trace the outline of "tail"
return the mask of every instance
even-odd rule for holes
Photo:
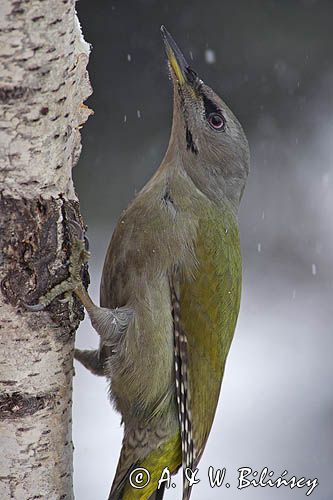
[[[155,491],[151,496],[149,499],[150,500],[162,500],[164,495],[165,489],[165,484],[163,484],[159,489],[155,490]]]
[[[109,500],[163,500],[166,483],[162,483],[160,488],[158,488],[158,483],[162,475],[163,470],[167,467],[171,474],[175,473],[181,465],[181,441],[179,432],[173,436],[162,439],[160,434],[149,429],[141,429],[125,433],[123,444],[115,476],[108,499]]]
[[[162,484],[160,488],[155,490],[151,495],[148,500],[163,500],[165,489],[165,484]],[[113,495],[112,490],[111,491],[108,500],[121,500],[124,498],[123,493],[123,491],[122,491],[118,493],[116,491]],[[145,496],[141,498],[146,498],[146,496]]]

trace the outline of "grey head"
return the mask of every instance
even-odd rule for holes
[[[186,171],[197,187],[212,200],[218,203],[224,203],[228,201],[233,209],[237,212],[248,174],[250,157],[248,142],[242,127],[238,120],[222,99],[207,85],[200,78],[187,62],[184,56],[167,30],[163,25],[161,31],[167,55],[174,91],[173,123],[169,145],[164,162],[178,162]]]

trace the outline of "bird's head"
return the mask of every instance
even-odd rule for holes
[[[170,141],[166,159],[178,158],[188,174],[199,189],[215,201],[223,201],[226,197],[237,210],[242,195],[249,170],[249,149],[247,139],[240,123],[222,99],[209,87],[205,84],[191,68],[175,42],[163,25],[161,31],[164,42],[174,89],[174,100],[173,123]]]

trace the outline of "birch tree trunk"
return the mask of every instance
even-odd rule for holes
[[[70,255],[73,226],[67,222],[71,219],[82,225],[77,198],[73,186],[71,172],[79,157],[81,148],[79,129],[91,112],[83,103],[91,92],[86,69],[90,49],[83,39],[75,10],[75,0],[0,0],[0,265],[0,500],[13,499],[72,499],[71,391],[72,387],[74,334],[84,312],[75,298],[68,303],[53,302],[45,312],[33,313],[26,311],[22,303],[35,304],[41,295],[68,276],[68,259]]]

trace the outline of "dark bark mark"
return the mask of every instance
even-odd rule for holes
[[[39,15],[41,16],[37,16],[32,18],[32,22],[36,22],[42,19],[44,19],[44,15]]]
[[[53,21],[49,23],[49,26],[52,26],[61,22],[63,20],[60,18],[58,18]]]
[[[11,394],[0,394],[0,420],[10,419],[11,420],[28,416],[30,416],[43,409],[47,408],[51,409],[54,408],[56,401],[56,395],[51,393],[47,394],[32,395],[24,393],[15,392]]]
[[[6,104],[11,102],[17,99],[21,99],[27,96],[32,92],[30,88],[19,86],[2,85],[1,87],[0,85],[0,102]]]
[[[83,226],[82,220],[79,214],[79,203],[61,199],[61,212],[59,208],[59,199],[45,200],[41,198],[32,200],[20,200],[7,197],[0,193],[0,253],[2,260],[3,279],[0,284],[0,289],[6,300],[14,306],[19,306],[23,303],[34,304],[38,302],[39,297],[45,294],[48,290],[68,277],[68,262],[70,255],[73,236],[73,230],[68,221],[72,220]],[[56,300],[47,308],[54,322],[62,326],[62,331],[67,335],[75,329],[83,316],[83,308],[75,298],[75,306],[70,319],[68,304],[63,304]],[[88,285],[87,267],[83,273],[84,283]],[[62,243],[59,249],[58,236],[59,228],[62,233],[61,237]]]

